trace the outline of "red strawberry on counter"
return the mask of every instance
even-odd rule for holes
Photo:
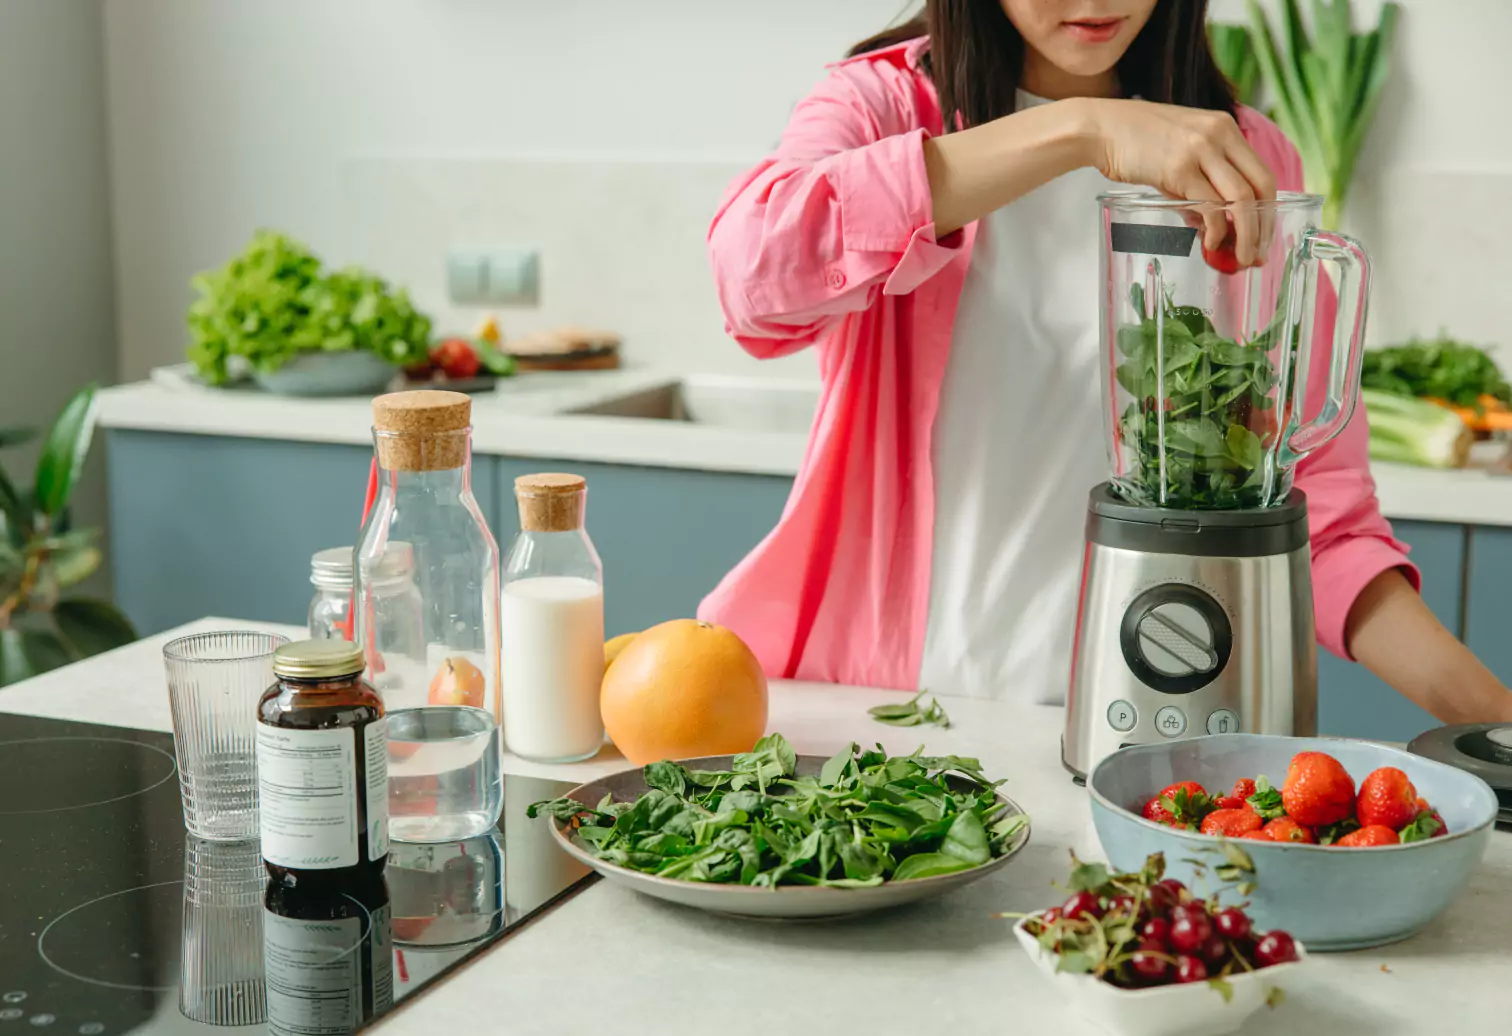
[[[1413,821],[1419,812],[1416,789],[1403,771],[1394,767],[1382,767],[1370,773],[1360,784],[1356,802],[1356,815],[1362,828],[1380,824],[1397,832]]]
[[[1184,781],[1166,787],[1144,805],[1142,815],[1145,819],[1170,826],[1197,826],[1203,817],[1211,808],[1211,801],[1202,785],[1194,781]]]
[[[1263,825],[1261,818],[1252,810],[1246,807],[1242,809],[1219,809],[1207,814],[1203,820],[1200,829],[1203,834],[1236,838],[1260,829]]]
[[[1374,847],[1400,844],[1400,839],[1396,831],[1383,825],[1369,825],[1342,837],[1334,844],[1344,847]]]
[[[1315,827],[1336,823],[1352,815],[1354,811],[1356,798],[1354,782],[1342,765],[1330,755],[1320,752],[1302,752],[1293,757],[1281,793],[1285,812],[1300,825]]]

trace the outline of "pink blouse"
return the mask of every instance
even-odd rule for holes
[[[931,462],[931,436],[975,227],[937,238],[921,143],[942,131],[942,114],[932,83],[918,63],[926,41],[917,40],[844,61],[795,110],[776,152],[733,183],[709,231],[709,252],[728,330],[751,355],[767,359],[815,346],[823,379],[819,406],[804,460],[779,525],[703,601],[699,617],[729,627],[747,641],[771,676],[893,688],[913,688],[917,684],[928,616],[935,501]],[[1367,463],[1367,427],[1361,407],[1341,435],[1300,462],[1295,483],[1308,496],[1316,620],[1320,643],[1342,656],[1347,613],[1361,590],[1381,572],[1400,566],[1419,579],[1379,509]],[[1302,188],[1301,159],[1277,128],[1257,112],[1240,109],[1239,126],[1285,190]],[[1312,385],[1326,385],[1327,350],[1315,350]],[[1308,417],[1322,406],[1309,399]]]

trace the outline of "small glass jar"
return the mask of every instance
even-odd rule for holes
[[[515,480],[521,528],[506,561],[500,611],[502,634],[502,694],[505,743],[511,752],[523,758],[545,762],[577,762],[595,755],[604,743],[604,729],[598,705],[603,673],[604,618],[601,562],[584,526],[587,484],[579,475],[539,473]]]
[[[421,595],[414,581],[414,551],[408,542],[390,542],[385,548],[382,560],[374,569],[373,600],[373,624],[385,630],[381,639],[389,643],[404,641],[417,643],[422,635]],[[312,556],[310,580],[316,591],[310,605],[308,625],[311,639],[354,639],[352,612],[354,597],[353,561],[354,547],[324,549]]]
[[[353,547],[339,547],[322,550],[312,555],[310,581],[315,590],[308,612],[308,629],[311,639],[349,639],[353,586],[352,571]]]
[[[276,682],[264,692],[258,704],[256,754],[259,791],[260,852],[271,878],[289,886],[331,886],[358,879],[365,870],[382,870],[388,851],[387,727],[383,701],[362,677],[364,658],[359,645],[345,640],[309,640],[278,647],[272,660]]]
[[[375,447],[381,485],[355,554],[357,639],[366,654],[368,676],[389,708],[390,834],[401,842],[437,842],[473,837],[494,828],[503,801],[498,741],[499,659],[499,552],[470,486],[470,397],[454,392],[423,390],[382,395],[373,401]],[[400,543],[413,592],[406,605],[419,620],[391,621],[393,551]]]

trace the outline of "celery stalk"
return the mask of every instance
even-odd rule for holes
[[[1369,426],[1369,457],[1374,460],[1438,468],[1463,467],[1467,461],[1474,436],[1463,420],[1451,410],[1427,401],[1364,388],[1361,392],[1361,401],[1365,404]]]

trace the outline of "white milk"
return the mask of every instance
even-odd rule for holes
[[[509,750],[526,759],[557,762],[579,760],[596,754],[605,739],[599,703],[603,669],[604,620],[602,587],[595,581],[574,576],[541,576],[506,583],[501,596],[501,671],[504,737]]]

